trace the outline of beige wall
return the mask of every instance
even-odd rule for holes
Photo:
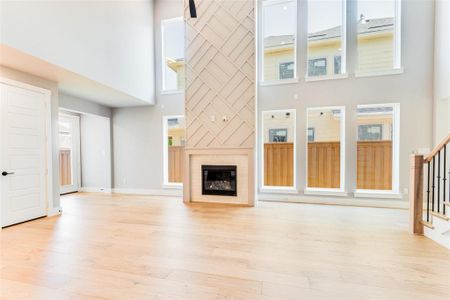
[[[336,141],[340,141],[340,116],[334,116],[330,110],[312,110],[308,112],[308,128],[314,128],[315,134],[314,142]],[[323,115],[319,114],[323,111]]]

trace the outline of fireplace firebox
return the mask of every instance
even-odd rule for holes
[[[205,195],[233,196],[237,196],[237,166],[211,165],[202,165],[202,194]]]

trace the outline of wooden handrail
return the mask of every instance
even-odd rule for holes
[[[448,134],[442,141],[442,142],[433,149],[430,154],[425,157],[424,159],[424,163],[431,161],[434,156],[441,150],[445,147],[444,146],[450,142],[450,134]]]

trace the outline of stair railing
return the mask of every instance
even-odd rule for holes
[[[425,226],[434,230],[433,222],[433,218],[440,218],[449,221],[448,209],[450,211],[450,163],[447,162],[449,156],[448,145],[450,141],[450,134],[448,134],[439,145],[434,148],[429,155],[425,156],[421,155],[412,155],[410,161],[410,231],[415,234],[423,234]],[[424,173],[424,166],[426,166],[426,170]],[[424,194],[424,185],[426,189]]]

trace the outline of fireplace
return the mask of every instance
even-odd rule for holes
[[[225,165],[202,165],[202,194],[205,195],[233,196],[237,196],[237,166]]]

